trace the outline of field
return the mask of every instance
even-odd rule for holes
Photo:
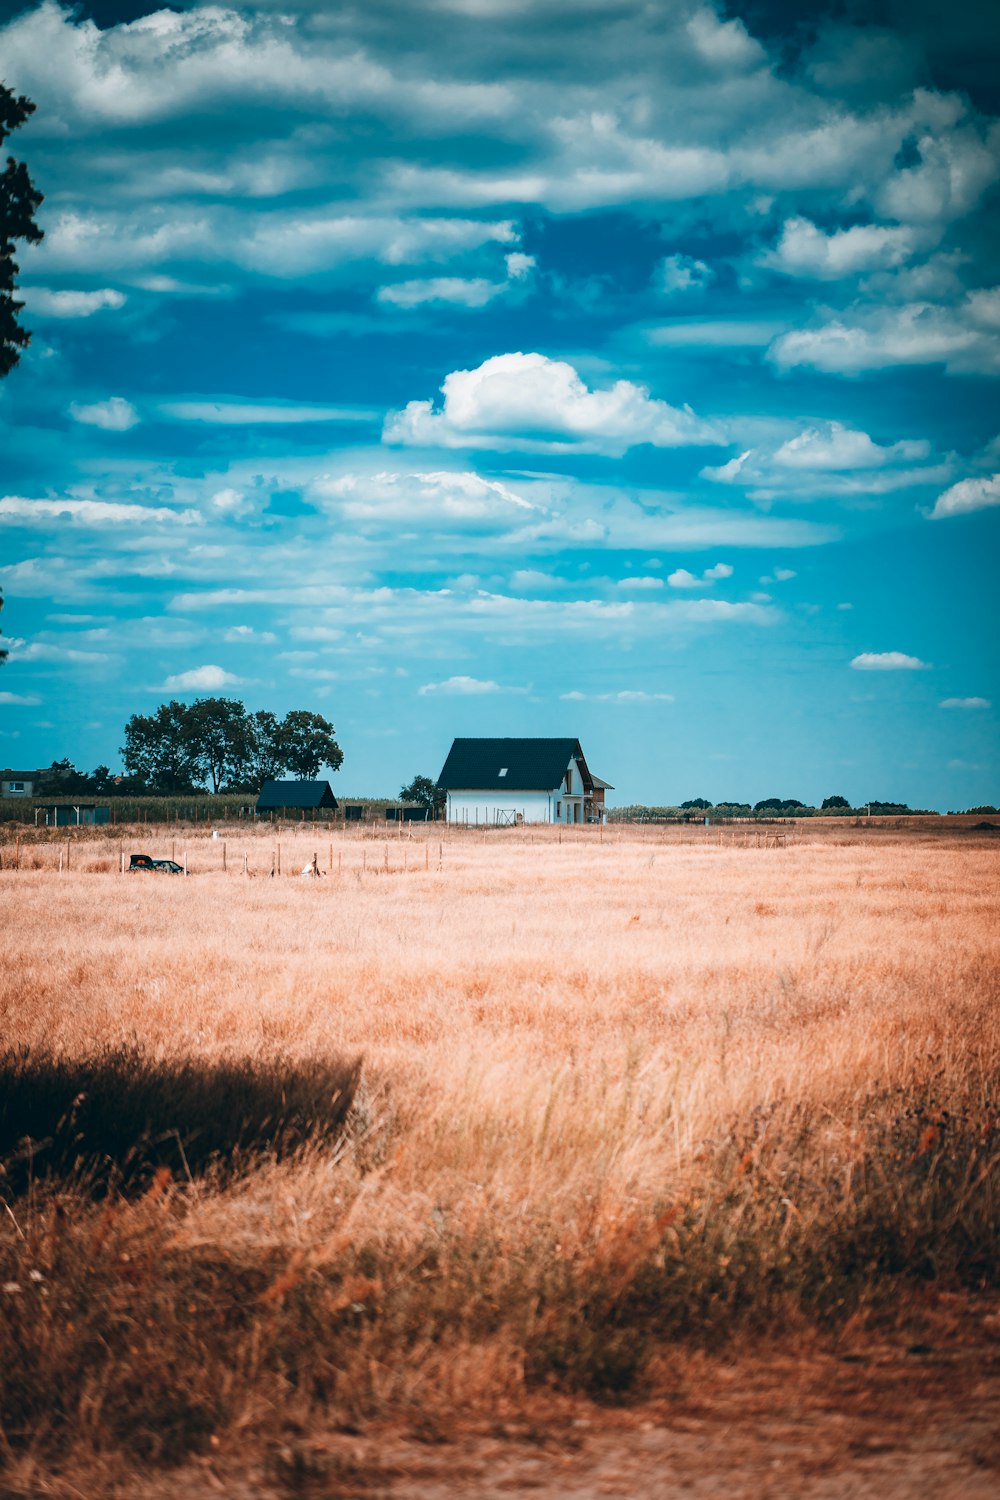
[[[0,1492],[5,1496],[483,1496],[527,1490],[561,1495],[782,1494],[987,1496],[1000,1484],[1000,1006],[1000,848],[988,831],[813,826],[794,828],[781,848],[694,828],[462,832],[416,827],[403,837],[270,829],[60,836],[2,846],[0,951],[0,1156],[6,1163],[0,1212]],[[121,854],[133,848],[188,860],[189,878],[120,874]]]

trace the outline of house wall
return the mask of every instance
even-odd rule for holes
[[[0,781],[0,795],[7,796],[21,796],[32,797],[34,789],[34,779],[11,778]]]
[[[511,788],[510,791],[488,790],[465,790],[449,791],[447,798],[447,820],[451,823],[493,826],[497,821],[497,812],[520,814],[523,823],[547,823],[556,821],[555,810],[560,797],[558,788],[551,792],[527,791]]]

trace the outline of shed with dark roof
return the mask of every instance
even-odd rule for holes
[[[337,810],[338,803],[327,780],[268,780],[263,783],[256,805],[257,814],[290,811]]]
[[[603,791],[609,785],[592,776],[578,739],[564,738],[455,738],[437,783],[446,794],[448,822],[502,826],[523,823],[585,823],[603,818]]]

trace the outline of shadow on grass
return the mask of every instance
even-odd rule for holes
[[[335,1138],[342,1132],[359,1084],[361,1059],[294,1062],[280,1059],[208,1062],[187,1058],[165,1060],[148,1056],[140,1046],[105,1048],[85,1058],[67,1058],[40,1049],[0,1052],[0,1195],[13,1199],[39,1180],[72,1179],[96,1197],[113,1190],[128,1194],[143,1190],[159,1167],[167,1167],[177,1178],[193,1177],[210,1169],[236,1173],[264,1154],[279,1158],[316,1139]]]

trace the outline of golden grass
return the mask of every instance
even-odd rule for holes
[[[69,871],[58,872],[59,838],[23,844],[17,872],[4,849],[0,1029],[7,1043],[85,1059],[101,1046],[142,1048],[146,1058],[261,1067],[365,1057],[365,1077],[342,1135],[231,1179],[158,1180],[139,1202],[100,1205],[63,1179],[10,1199],[0,1227],[7,1319],[0,1355],[5,1444],[51,1462],[84,1452],[163,1460],[236,1433],[264,1435],[316,1417],[351,1422],[415,1408],[522,1401],[552,1385],[621,1395],[655,1379],[657,1340],[715,1341],[742,1329],[834,1327],[862,1309],[881,1309],[921,1278],[952,1287],[991,1285],[997,1274],[1000,1057],[998,990],[1000,862],[988,836],[797,830],[787,849],[726,848],[711,830],[468,833],[423,829],[389,840],[283,832],[282,871],[301,870],[316,853],[325,878],[268,877],[278,835],[239,828],[219,840],[184,835],[191,878],[117,874],[117,843],[73,835]],[[130,846],[169,856],[172,836],[144,833]]]

